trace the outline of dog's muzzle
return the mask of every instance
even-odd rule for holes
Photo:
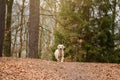
[[[59,49],[62,50],[62,48]]]

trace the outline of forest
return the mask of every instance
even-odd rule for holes
[[[56,49],[58,44],[63,44],[65,47],[65,61],[82,62],[99,62],[116,63],[120,63],[120,0],[0,0],[0,57],[7,57],[28,58],[36,58],[54,61],[55,60],[54,53],[55,49]]]

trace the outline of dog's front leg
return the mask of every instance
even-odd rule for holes
[[[62,51],[61,63],[62,62],[64,62],[64,51]]]
[[[64,61],[64,57],[62,57],[61,60],[62,63]]]
[[[58,54],[55,55],[57,56],[55,56],[58,62],[60,62],[60,60]]]
[[[58,62],[60,62],[59,58],[56,58]]]

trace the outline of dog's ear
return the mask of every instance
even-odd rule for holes
[[[57,47],[59,50],[59,45]]]
[[[63,46],[63,50],[65,48],[64,44]]]

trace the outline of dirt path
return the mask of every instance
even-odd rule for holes
[[[54,62],[48,61],[37,59],[26,59],[8,58],[0,58],[0,80],[120,80],[120,65],[118,64],[113,64],[91,63],[86,63],[68,62],[64,62],[62,63],[58,62]]]

